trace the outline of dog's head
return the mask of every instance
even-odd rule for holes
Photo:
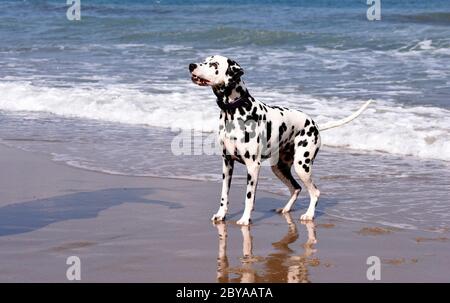
[[[189,66],[189,70],[191,74],[191,78],[194,83],[201,86],[228,86],[232,83],[237,83],[240,81],[240,77],[244,74],[243,69],[234,61],[225,57],[219,55],[215,55],[206,58],[204,62],[200,63],[191,63]]]

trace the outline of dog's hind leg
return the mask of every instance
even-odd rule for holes
[[[304,132],[299,136],[295,138],[295,145],[294,168],[299,177],[304,184],[308,191],[310,196],[310,201],[309,206],[305,214],[302,215],[300,219],[303,221],[309,221],[313,220],[315,213],[315,209],[317,205],[320,192],[316,185],[313,183],[312,176],[312,166],[315,156],[316,156],[320,146],[320,136],[312,130],[305,134]]]
[[[288,164],[280,161],[277,165],[271,166],[273,172],[289,189],[291,196],[285,206],[281,208],[276,209],[277,212],[282,213],[289,213],[296,201],[299,194],[301,190],[301,187],[293,177],[291,173],[291,169],[292,163]]]
[[[228,210],[229,200],[229,191],[231,183],[233,171],[234,164],[234,160],[230,157],[226,155],[223,155],[223,176],[222,174],[223,179],[220,206],[216,214],[213,215],[211,219],[213,221],[222,221],[224,220]]]

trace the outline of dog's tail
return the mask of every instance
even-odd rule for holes
[[[373,100],[369,100],[355,112],[349,116],[340,120],[327,122],[319,127],[320,132],[321,131],[326,130],[337,127],[341,126],[350,122],[362,114],[362,113],[369,105]]]

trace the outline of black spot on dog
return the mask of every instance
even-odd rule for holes
[[[302,140],[298,142],[298,146],[301,147],[299,146],[305,147],[309,144],[308,143],[306,139],[304,140]]]
[[[245,101],[244,106],[245,110],[249,112],[251,110],[253,103],[248,100],[246,100],[246,103]]]
[[[223,207],[223,203],[220,203],[220,206]]]
[[[250,159],[250,156],[249,151],[246,151],[244,155],[244,157],[248,159],[249,157]]]
[[[307,119],[305,122],[304,128],[305,127],[306,128],[309,124],[310,126],[310,121]]]
[[[308,173],[310,169],[308,168],[310,167],[305,164],[302,165],[304,166],[302,166],[306,173],[307,172]]]
[[[253,110],[250,116],[247,117],[247,119],[250,119],[254,121],[258,121],[259,115],[257,113],[257,109],[256,105],[253,109]]]
[[[308,157],[309,156],[309,152],[307,150],[304,154],[304,157]]]
[[[294,134],[293,132],[290,132],[289,137],[289,141],[291,139]]]
[[[319,148],[317,148],[314,153],[313,158],[314,160],[319,150]]]
[[[247,194],[247,198],[249,198],[250,199],[252,195],[251,192],[248,192]]]
[[[314,134],[317,138],[318,132],[319,131],[315,128],[317,127],[311,126],[307,133],[308,136],[311,136],[314,132]]]
[[[305,163],[308,164],[310,163],[310,159],[308,157],[306,160],[305,158]]]
[[[256,155],[252,155],[252,160],[255,161],[256,159]]]
[[[272,127],[272,123],[273,122],[269,121],[267,123],[267,141],[269,141],[271,137]]]
[[[224,180],[225,178],[225,174],[223,172],[222,177]]]
[[[298,161],[298,164],[301,165],[302,165],[302,161]]]

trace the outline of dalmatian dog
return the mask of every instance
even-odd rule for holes
[[[360,109],[348,117],[337,121],[333,121],[319,127],[313,119],[303,112],[278,106],[271,106],[257,100],[251,96],[242,79],[244,72],[238,63],[226,57],[217,55],[208,57],[202,63],[190,63],[189,68],[192,82],[200,86],[210,86],[216,97],[217,104],[220,109],[219,140],[222,149],[223,167],[223,182],[219,209],[212,217],[212,221],[223,221],[227,213],[229,204],[229,193],[235,160],[245,165],[247,170],[247,185],[244,211],[241,218],[236,223],[240,225],[249,225],[251,221],[251,213],[254,207],[255,195],[262,161],[268,160],[273,172],[289,189],[291,196],[284,207],[276,210],[281,213],[288,213],[292,208],[302,188],[291,174],[292,165],[295,172],[306,188],[310,197],[309,208],[300,218],[303,222],[313,220],[320,193],[312,178],[312,166],[321,145],[320,131],[340,126],[353,120],[365,110],[371,101],[366,102]]]

